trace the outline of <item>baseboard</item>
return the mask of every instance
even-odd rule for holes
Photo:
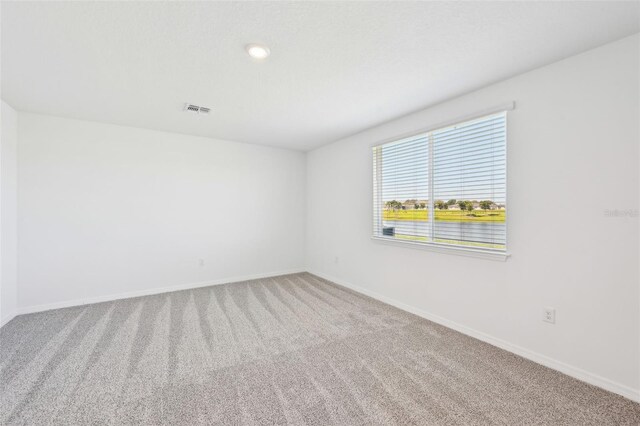
[[[265,278],[296,273],[304,272],[304,269],[289,270],[266,273],[232,277],[209,281],[176,285],[115,294],[95,297],[71,300],[33,306],[19,308],[13,316],[69,307],[99,303],[150,295],[160,294],[170,292],[231,283],[236,282]]]
[[[6,324],[18,315],[14,312],[13,312],[11,313],[0,320],[0,328]]]
[[[412,306],[345,281],[313,270],[308,270],[308,272],[322,278],[354,291],[365,295],[444,326],[515,354],[577,379],[617,394],[636,402],[640,402],[640,391],[562,362],[487,334],[466,326],[462,325]]]

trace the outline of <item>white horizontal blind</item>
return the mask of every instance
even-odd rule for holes
[[[373,235],[377,237],[431,244],[456,246],[493,251],[506,251],[506,111],[478,119],[472,120],[386,144],[373,147],[374,193],[374,224]]]
[[[429,172],[428,168],[429,154],[429,146],[428,135],[418,135],[414,137],[379,146],[374,148],[374,193],[377,197],[374,208],[374,235],[387,236],[403,239],[418,241],[427,241],[431,231],[428,221]],[[412,219],[407,221],[407,215]]]
[[[434,242],[502,250],[506,249],[506,112],[463,123],[433,132],[433,144],[434,172],[433,191],[437,206],[442,207],[440,217],[444,220],[438,220],[438,213],[434,224]],[[441,205],[438,201],[447,202]]]

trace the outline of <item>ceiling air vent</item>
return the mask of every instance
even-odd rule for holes
[[[198,114],[209,114],[211,109],[207,107],[203,107],[191,104],[186,103],[184,107],[184,110],[190,112]]]

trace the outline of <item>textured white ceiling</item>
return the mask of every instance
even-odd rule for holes
[[[639,2],[294,2],[173,2],[97,2],[60,3],[2,2],[2,97],[16,109],[90,120],[306,150],[331,142],[366,128],[466,92],[640,31]],[[270,46],[272,54],[265,62],[256,62],[245,55],[244,44],[256,41]],[[213,108],[210,116],[197,116],[181,112],[184,101]]]

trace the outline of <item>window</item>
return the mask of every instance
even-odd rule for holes
[[[373,186],[374,190],[373,217],[373,236],[380,239],[401,241],[425,245],[489,252],[506,253],[506,112],[499,113],[441,128],[373,147]]]

